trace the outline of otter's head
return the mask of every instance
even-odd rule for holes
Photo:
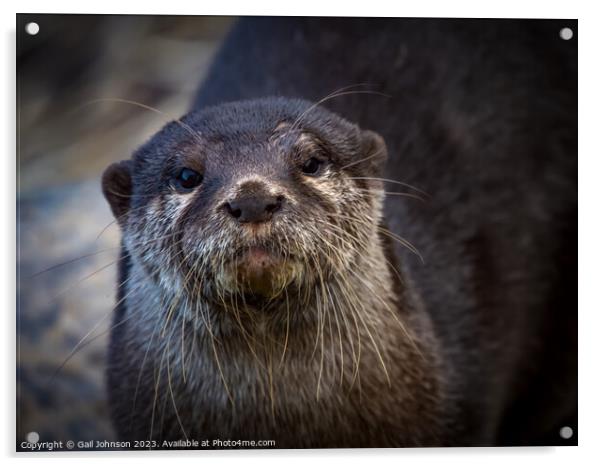
[[[374,246],[381,214],[383,193],[381,184],[377,179],[386,151],[383,139],[374,132],[363,130],[326,110],[304,101],[283,99],[264,99],[227,104],[194,112],[180,120],[170,123],[135,153],[132,159],[109,166],[103,177],[103,191],[123,231],[125,249],[159,286],[174,294],[181,294],[187,301],[204,300],[225,308],[234,300],[254,308],[289,299],[313,299],[316,284],[322,286],[334,277],[343,275],[366,249]]]

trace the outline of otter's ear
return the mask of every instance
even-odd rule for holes
[[[362,130],[361,133],[362,147],[363,157],[367,158],[366,162],[372,167],[377,170],[381,169],[384,162],[387,158],[387,148],[384,139],[376,132],[368,130]]]
[[[110,165],[103,174],[102,179],[102,187],[103,193],[110,205],[113,214],[121,226],[124,218],[130,207],[130,202],[132,191],[131,169],[132,165],[132,160],[126,160]]]

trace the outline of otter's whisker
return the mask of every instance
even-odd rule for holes
[[[158,372],[155,368],[155,392],[153,402],[151,418],[149,438],[149,441],[152,440],[154,431],[154,426],[156,406],[157,401],[159,392],[159,386],[161,382],[161,376],[163,369],[163,365],[166,355],[168,348],[165,344],[162,354],[159,365]]]
[[[177,421],[183,433],[186,440],[188,440],[188,436],[184,427],[181,420],[175,399],[173,392],[172,384],[171,380],[170,363],[170,358],[168,355],[167,360],[167,366],[168,384],[171,397]],[[168,341],[167,346],[168,346],[171,339],[171,335]]]
[[[283,364],[287,349],[288,345],[289,332],[290,322],[290,307],[288,293],[287,289],[285,287],[284,294],[285,292],[286,312],[286,330],[285,337],[282,354],[280,361],[280,367]]]
[[[427,200],[421,195],[404,192],[396,192],[384,191],[376,189],[355,188],[359,191],[372,193],[383,194],[387,196],[396,196],[408,198],[418,200],[422,202],[427,202]]]
[[[75,109],[77,111],[88,106],[93,104],[106,102],[113,103],[120,103],[132,105],[152,112],[160,115],[166,117],[167,115],[163,112],[155,108],[145,104],[135,101],[126,99],[118,98],[99,98],[83,103],[82,105]],[[182,121],[178,118],[174,118],[173,120],[195,138],[198,142],[202,144],[204,142],[199,133],[195,131],[192,127]]]
[[[331,294],[330,288],[327,288],[328,295],[330,304],[333,311],[333,315],[336,325],[338,334],[340,355],[340,385],[342,388],[344,377],[344,359],[343,342],[341,329],[339,321],[338,314],[339,310],[334,301]]]
[[[160,320],[157,320],[154,326],[149,342],[145,351],[141,365],[138,374],[137,381],[134,392],[132,404],[132,409],[130,415],[130,428],[132,426],[135,408],[139,389],[142,377],[143,371],[149,352],[160,324]]]
[[[316,108],[320,105],[334,98],[342,96],[357,94],[365,94],[376,95],[388,98],[391,98],[392,96],[378,91],[360,90],[356,91],[348,91],[336,92],[332,93],[315,103],[302,113],[294,122],[289,129],[289,132],[296,128],[297,125],[300,124],[304,117],[310,112]]]
[[[375,153],[368,156],[352,162],[345,165],[341,167],[340,168],[341,171],[346,169],[350,167],[364,162],[372,159],[382,154],[386,149],[387,148],[383,146],[383,147],[376,151]]]
[[[359,180],[378,181],[382,182],[391,183],[403,186],[413,190],[428,198],[432,197],[428,193],[410,184],[396,180],[384,178],[374,177],[350,177],[347,179],[354,180]]]
[[[223,384],[224,388],[231,403],[232,408],[233,410],[235,406],[234,399],[226,381],[225,377],[220,361],[215,342],[215,339],[212,329],[211,330],[210,316],[208,316],[207,323],[208,327],[207,328],[209,332],[212,336],[211,342],[216,364]]]
[[[391,387],[391,382],[389,374],[384,360],[380,350],[377,343],[369,329],[365,320],[361,312],[366,310],[365,306],[362,310],[357,310],[355,307],[355,303],[352,304],[348,301],[356,312],[357,316],[364,327],[367,333],[368,337],[372,343],[377,356],[384,371],[385,376],[387,380],[387,382]],[[357,297],[356,292],[351,289],[346,290],[351,291],[356,297],[359,303],[359,298]]]

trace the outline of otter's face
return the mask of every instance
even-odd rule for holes
[[[383,194],[381,182],[370,177],[377,177],[386,152],[382,138],[371,131],[364,131],[327,111],[303,101],[280,99],[267,99],[229,104],[190,114],[183,119],[169,124],[129,160],[110,166],[103,176],[103,190],[123,231],[125,249],[162,287],[189,300],[205,299],[226,308],[235,300],[253,306],[285,299],[311,299],[310,290],[353,266],[354,260],[376,241]]]

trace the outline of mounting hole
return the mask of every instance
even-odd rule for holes
[[[573,36],[573,32],[571,28],[565,27],[566,28],[562,28],[559,33],[560,37],[564,40],[570,40]]]
[[[39,25],[38,24],[34,22],[31,22],[26,24],[25,29],[26,33],[30,35],[37,35],[40,29]]]
[[[571,438],[573,436],[573,432],[572,428],[568,426],[565,426],[561,428],[559,432],[560,437],[566,440]]]

